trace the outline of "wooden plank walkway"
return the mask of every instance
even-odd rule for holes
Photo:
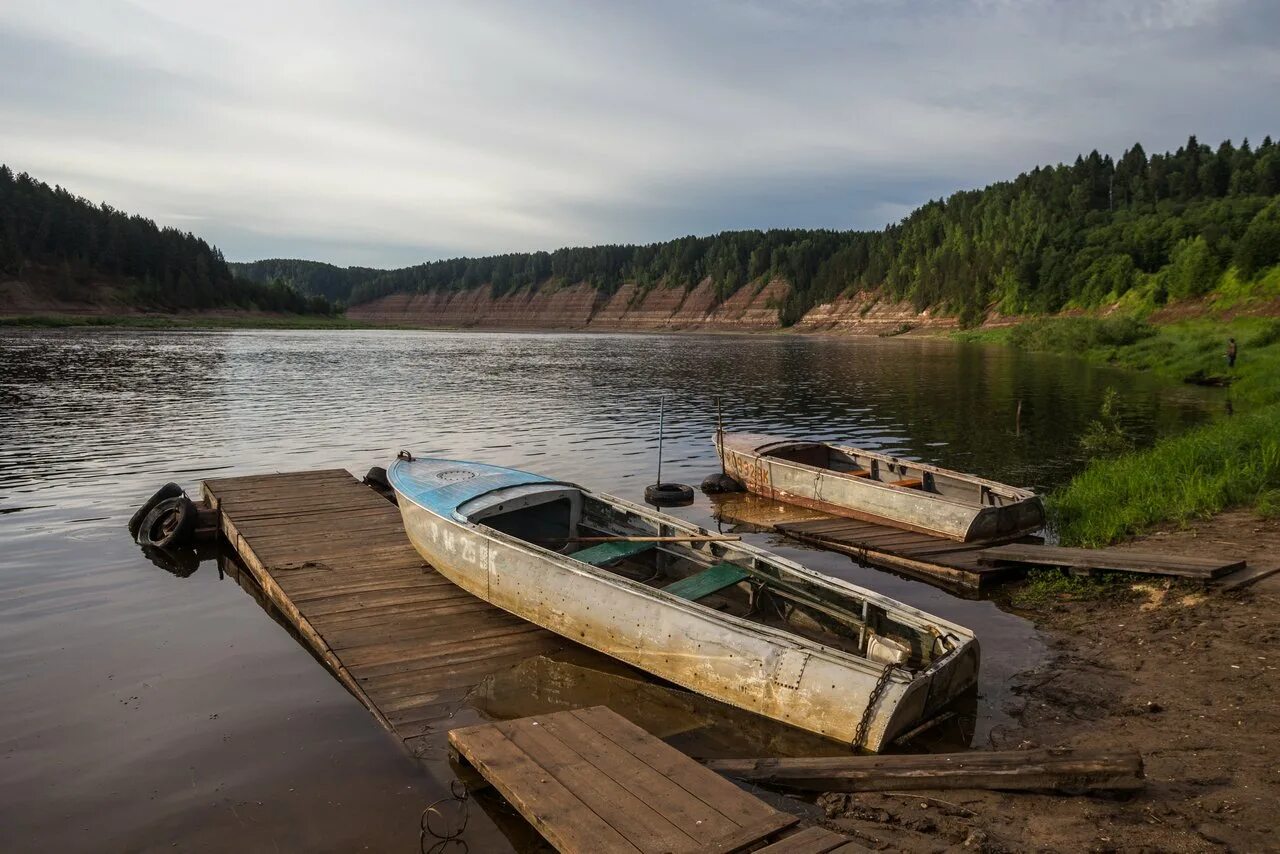
[[[869,522],[831,516],[827,518],[778,523],[774,526],[779,532],[815,546],[847,554],[865,563],[891,570],[965,596],[977,596],[996,583],[1022,574],[1023,570],[1015,566],[982,564],[977,556],[992,543],[963,543],[927,534]]]
[[[1097,571],[1110,571],[1173,576],[1208,581],[1244,568],[1245,560],[1227,560],[1171,555],[1112,548],[1090,549],[1024,544],[1009,544],[984,549],[977,554],[978,561],[987,566],[1028,565],[1065,567],[1088,572]]]
[[[603,705],[451,730],[448,738],[457,758],[472,766],[560,852],[600,852],[729,852],[747,849],[797,824],[798,817],[775,809],[656,738]],[[824,854],[849,842],[835,833],[810,833],[790,846],[770,847],[767,851]]]
[[[458,588],[422,561],[405,534],[398,509],[342,469],[207,480],[203,485],[204,498],[218,513],[220,529],[265,594],[343,685],[413,752],[434,722],[451,712],[482,678],[532,656],[572,646],[570,641],[514,617]]]

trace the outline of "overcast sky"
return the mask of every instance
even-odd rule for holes
[[[1273,0],[1060,1],[1056,2],[828,0],[762,2],[425,2],[98,0],[0,0],[0,161],[100,202],[194,231],[220,246],[230,260],[302,256],[336,263],[397,266],[440,257],[610,242],[648,242],[686,234],[781,226],[879,228],[927,200],[1095,149],[1116,154],[1137,140],[1150,152],[1179,146],[1191,132],[1205,142],[1280,134],[1280,2]]]

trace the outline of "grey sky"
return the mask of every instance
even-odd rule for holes
[[[1190,132],[1210,143],[1280,132],[1280,2],[1231,0],[889,2],[885,0],[766,2],[425,2],[97,0],[0,0],[0,161],[93,199],[196,232],[222,247],[228,258],[306,257],[346,264],[397,266],[438,257],[610,242],[642,242],[729,229],[778,226],[881,227],[926,200],[1095,148],[1117,154],[1137,139],[1150,151],[1178,147]]]

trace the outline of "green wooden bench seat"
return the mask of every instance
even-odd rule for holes
[[[735,584],[748,577],[748,573],[733,563],[719,563],[693,575],[677,581],[663,588],[665,592],[693,601],[698,600]]]
[[[597,567],[603,567],[629,557],[632,557],[653,549],[656,544],[652,542],[606,542],[572,553],[570,557]]]

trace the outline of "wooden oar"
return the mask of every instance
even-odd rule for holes
[[[659,543],[692,542],[717,542],[740,541],[742,537],[735,535],[690,535],[688,536],[611,536],[589,537],[575,537],[540,540],[536,542],[591,543],[624,542],[652,542]]]

